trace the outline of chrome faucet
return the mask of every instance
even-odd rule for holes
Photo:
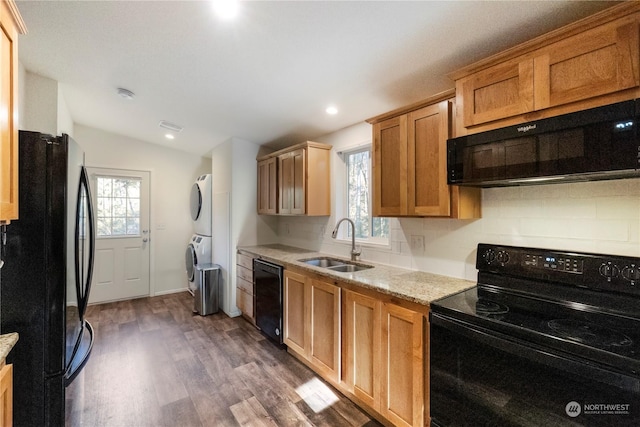
[[[355,244],[355,224],[351,219],[347,218],[342,218],[337,222],[335,227],[331,234],[332,238],[336,239],[338,231],[340,224],[344,221],[348,221],[351,225],[351,234],[352,242],[351,257],[351,261],[357,261],[357,257],[361,255],[361,250],[357,250]]]

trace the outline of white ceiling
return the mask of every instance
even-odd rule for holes
[[[444,1],[364,1],[262,1],[242,2],[240,14],[234,22],[217,20],[208,1],[17,1],[29,33],[19,39],[20,60],[27,70],[59,81],[74,122],[205,156],[215,145],[233,137],[276,148],[321,136],[453,87],[446,73],[611,5],[606,2],[576,1]],[[163,119],[185,127],[175,140],[168,141],[158,123]],[[135,92],[135,99],[128,101],[115,94],[119,86]],[[331,103],[341,110],[333,117],[323,111]]]

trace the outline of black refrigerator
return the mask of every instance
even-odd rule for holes
[[[0,271],[0,329],[1,333],[18,332],[20,338],[6,360],[14,365],[14,425],[19,426],[63,426],[65,418],[65,388],[80,371],[88,359],[94,338],[92,326],[84,318],[88,301],[93,265],[94,241],[94,224],[88,178],[84,163],[84,152],[66,133],[58,137],[35,132],[19,131],[19,218],[6,226],[6,243],[3,248],[4,265]]]

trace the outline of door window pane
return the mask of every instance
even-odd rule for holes
[[[97,237],[140,236],[140,188],[141,182],[140,178],[111,177],[97,176]]]

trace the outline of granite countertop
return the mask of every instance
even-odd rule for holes
[[[16,344],[18,340],[18,333],[9,333],[0,335],[0,360],[4,360]]]
[[[463,279],[455,278],[425,272],[409,270],[365,261],[356,263],[375,266],[373,268],[352,273],[335,272],[326,268],[313,266],[298,260],[320,257],[325,257],[344,260],[350,262],[347,258],[278,244],[268,245],[237,247],[238,250],[280,265],[302,269],[333,279],[370,289],[406,300],[420,304],[427,305],[436,300],[447,296],[476,286],[475,282]]]

